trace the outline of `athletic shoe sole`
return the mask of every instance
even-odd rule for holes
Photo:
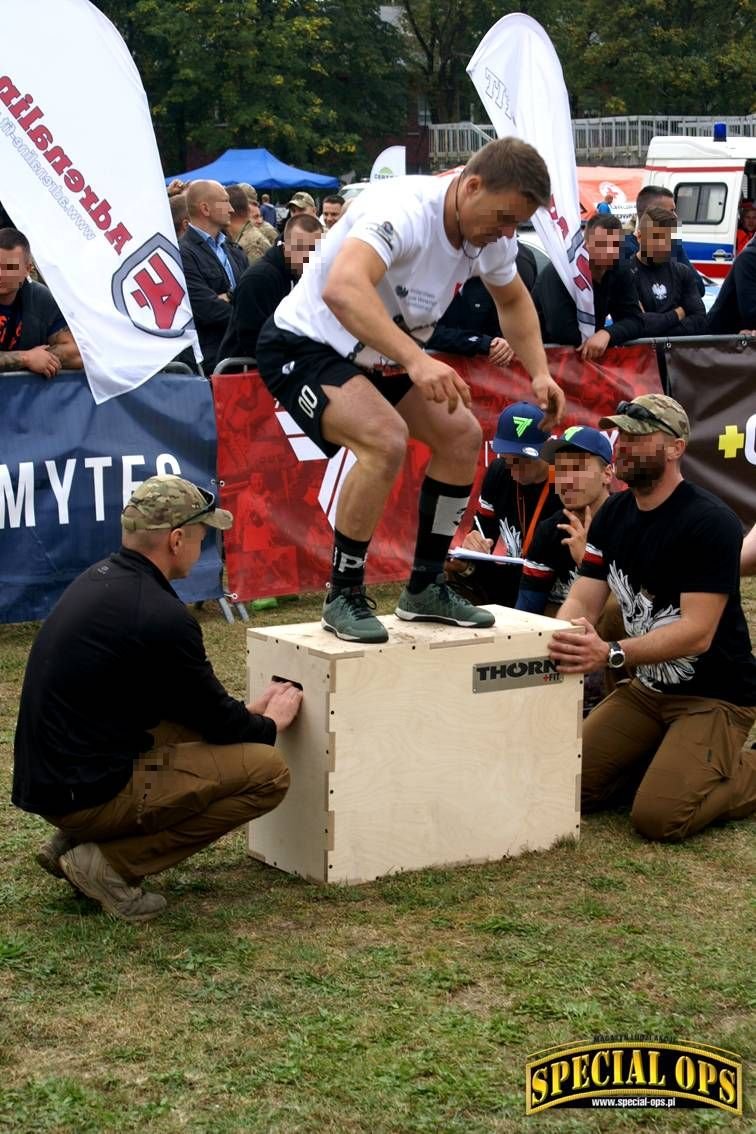
[[[351,642],[359,642],[367,644],[381,644],[388,641],[388,633],[381,637],[364,637],[357,635],[351,635],[343,632],[330,625],[323,617],[321,620],[321,627],[325,630],[333,634],[340,639]]]
[[[449,617],[430,615],[404,611],[397,607],[395,611],[396,616],[403,620],[412,621],[424,621],[435,622],[454,625],[465,628],[472,628],[487,629],[494,625],[495,619],[488,623],[483,624],[479,622],[467,620],[459,620]]]

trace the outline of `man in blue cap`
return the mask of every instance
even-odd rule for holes
[[[535,613],[556,613],[547,609],[548,604],[562,605],[584,557],[588,530],[592,520],[608,497],[613,474],[613,454],[611,442],[605,433],[587,426],[577,425],[567,428],[561,437],[549,439],[541,448],[541,459],[554,465],[554,485],[563,506],[562,510],[556,510],[538,525],[524,565],[516,607]]]
[[[499,542],[501,554],[520,560],[526,556],[539,522],[561,508],[560,502],[554,490],[549,464],[541,458],[541,449],[549,435],[540,428],[545,415],[539,407],[526,402],[518,402],[506,408],[500,416],[491,448],[499,457],[488,466],[481,488],[475,519],[475,527],[462,542],[462,548],[482,553],[492,553]],[[521,573],[520,563],[507,565],[454,558],[447,561],[446,568],[451,587],[480,603],[514,606],[518,595]]]

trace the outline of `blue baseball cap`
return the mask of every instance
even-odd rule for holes
[[[500,415],[495,436],[491,444],[494,452],[498,454],[511,454],[528,458],[537,459],[541,456],[541,447],[548,438],[548,434],[538,428],[544,417],[544,411],[538,407],[526,402],[518,402],[507,407]]]
[[[577,425],[568,427],[560,437],[552,437],[543,446],[541,452],[542,458],[552,464],[556,453],[565,449],[583,451],[596,456],[608,464],[613,463],[613,451],[611,442],[605,434],[595,428]]]

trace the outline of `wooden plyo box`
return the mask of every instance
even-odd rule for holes
[[[503,607],[492,607],[498,618],[491,630],[474,630],[385,618],[390,640],[381,646],[343,642],[314,623],[248,629],[248,689],[251,700],[259,696],[274,675],[300,682],[305,694],[299,717],[276,742],[293,775],[290,790],[279,808],[249,824],[249,854],[273,866],[318,882],[365,882],[389,873],[443,865],[489,861],[551,846],[559,837],[578,837],[582,678],[557,674],[547,657],[547,644],[552,632],[569,624]]]

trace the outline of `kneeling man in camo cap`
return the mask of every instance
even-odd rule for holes
[[[609,497],[591,523],[580,572],[557,616],[579,625],[584,632],[556,631],[548,650],[563,673],[581,674],[628,665],[636,672],[633,681],[620,685],[589,714],[583,730],[582,809],[587,812],[631,800],[631,821],[639,834],[654,840],[679,841],[718,821],[743,818],[756,812],[756,753],[743,746],[756,717],[756,666],[738,587],[743,527],[735,514],[719,498],[683,478],[680,464],[691,434],[685,408],[665,394],[647,394],[619,403],[616,413],[598,421],[601,428],[617,428],[616,474],[629,488]],[[598,635],[594,626],[611,590],[619,605],[626,635],[610,643]]]
[[[44,818],[57,830],[36,856],[40,865],[101,904],[106,912],[128,922],[145,922],[163,911],[165,897],[141,890],[142,878],[173,866],[240,825],[278,806],[288,789],[289,771],[274,748],[277,733],[291,724],[300,707],[301,691],[288,683],[272,683],[257,703],[247,705],[231,697],[219,682],[206,655],[200,627],[170,583],[188,575],[198,558],[207,529],[230,529],[233,515],[215,506],[214,495],[177,476],[155,476],[136,488],[122,514],[122,549],[87,570],[69,586],[38,633],[28,659],[16,730],[13,803]]]

